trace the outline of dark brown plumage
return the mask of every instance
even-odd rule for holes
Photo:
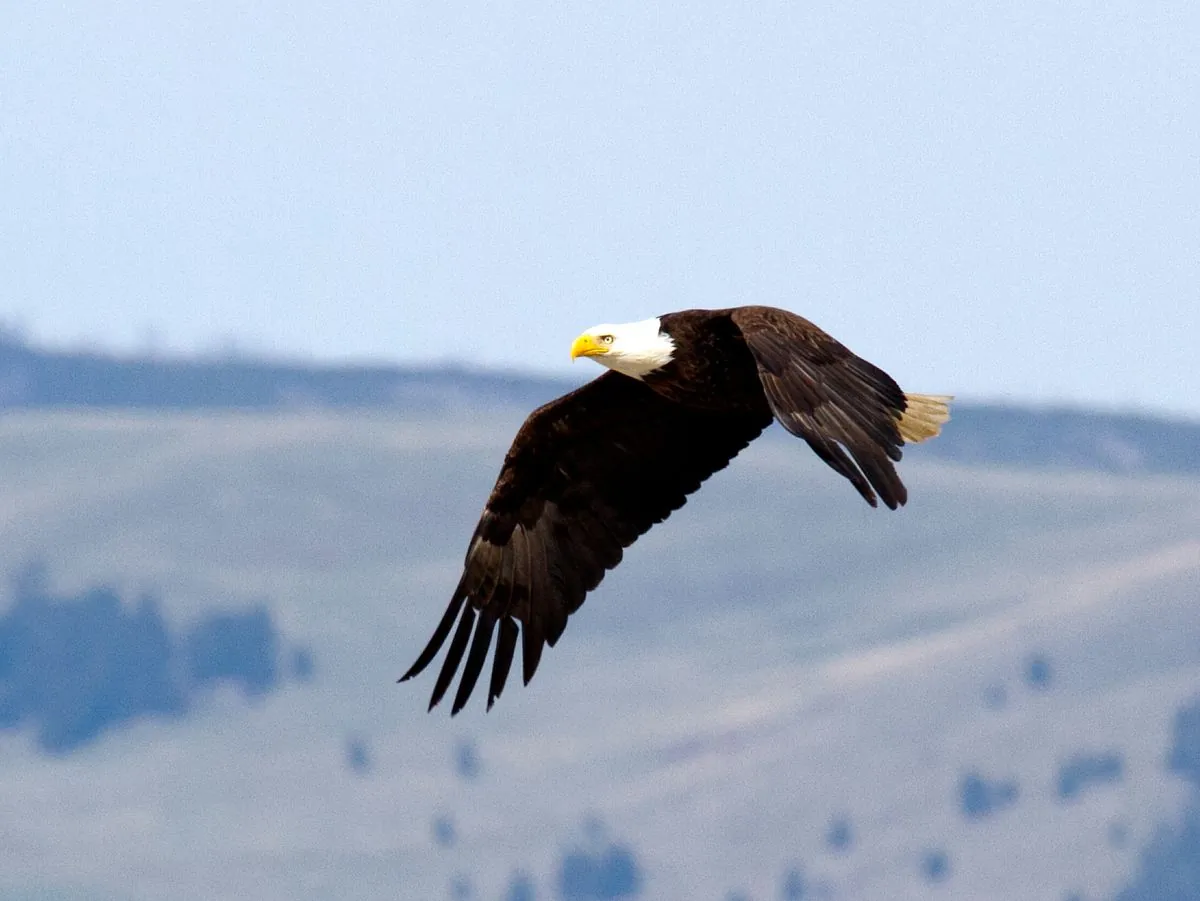
[[[569,618],[638,537],[682,505],[707,477],[724,467],[775,418],[850,482],[873,507],[880,497],[890,509],[906,503],[907,492],[894,467],[904,442],[931,438],[948,416],[945,398],[905,394],[886,373],[858,357],[814,325],[787,311],[766,307],[743,307],[726,310],[690,310],[659,317],[660,336],[674,341],[670,360],[639,379],[614,370],[532,412],[515,436],[467,550],[461,579],[433,636],[401,682],[425,670],[454,631],[430,701],[430,710],[443,698],[461,664],[462,672],[451,714],[462,709],[481,675],[493,635],[498,635],[488,687],[488,709],[503,690],[520,638],[524,682],[536,672],[544,645],[555,646]]]

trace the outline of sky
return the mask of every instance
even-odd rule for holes
[[[569,368],[570,339],[592,323],[629,321],[684,308],[766,303],[800,312],[891,373],[907,388],[980,399],[1067,403],[1200,417],[1200,5],[1190,1],[1120,3],[889,3],[545,2],[497,3],[93,3],[5,4],[0,31],[0,321],[44,345],[167,354],[243,352],[318,361],[457,362],[583,378],[587,360]]]

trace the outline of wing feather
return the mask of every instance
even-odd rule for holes
[[[907,491],[893,464],[901,459],[904,440],[901,425],[908,403],[906,395],[887,373],[856,355],[812,323],[787,311],[765,307],[744,307],[731,314],[755,360],[764,392],[776,418],[788,431],[804,439],[823,461],[850,481],[863,498],[874,507],[880,498],[892,510],[907,502]],[[919,426],[904,429],[915,434]]]
[[[452,708],[452,715],[462,709],[474,688],[482,671],[491,642],[492,636],[497,619],[495,613],[489,608],[485,608],[480,611],[477,624]]]
[[[419,657],[399,681],[406,681],[419,673],[434,659],[444,643],[467,598],[467,593],[462,583],[466,579],[464,575],[434,633]]]
[[[432,694],[429,706],[430,711],[439,703],[448,688],[461,661],[476,618],[475,608],[467,604],[464,609],[442,667],[437,678]]]
[[[500,620],[492,672],[489,684],[487,707],[490,710],[495,701],[501,694],[505,686],[514,656],[519,630],[514,619],[506,616]]]
[[[639,381],[614,373],[608,373],[533,412],[518,431],[469,545],[459,586],[433,638],[403,679],[417,675],[433,661],[458,616],[458,625],[435,685],[430,708],[440,702],[463,659],[472,628],[475,632],[451,713],[460,711],[479,678],[496,624],[500,624],[488,694],[489,708],[503,688],[520,635],[523,679],[528,684],[538,668],[544,646],[558,643],[570,618],[639,536],[678,509],[706,478],[723,467],[771,422],[766,413],[719,413],[699,411],[667,400]]]
[[[523,684],[528,685],[537,669],[545,642],[542,626],[543,609],[556,603],[554,596],[557,588],[549,573],[549,561],[540,527],[527,532],[530,542],[531,565],[530,594],[527,608],[523,610],[522,625],[520,630],[522,645],[522,674]]]

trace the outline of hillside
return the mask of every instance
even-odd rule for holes
[[[235,679],[191,690],[186,712],[119,719],[67,752],[46,753],[24,720],[0,733],[7,776],[0,798],[0,892],[12,897],[187,898],[725,899],[1088,898],[1154,899],[1164,871],[1194,853],[1193,826],[1159,834],[1162,825],[1200,820],[1188,787],[1200,771],[1200,718],[1189,713],[1200,688],[1200,481],[1191,475],[1100,472],[1063,458],[1055,468],[949,463],[917,448],[903,463],[913,500],[902,512],[871,511],[797,443],[777,435],[752,447],[664,526],[648,534],[580,611],[529,687],[512,686],[489,715],[475,702],[458,718],[423,712],[432,678],[395,686],[441,612],[480,504],[523,409],[512,406],[441,412],[10,410],[0,420],[0,566],[14,575],[41,566],[41,596],[68,606],[102,584],[135,615],[139,596],[154,596],[167,636],[187,636],[218,614],[266,608],[284,673],[292,648],[308,649],[307,674],[247,694]]]
[[[427,368],[388,366],[317,366],[240,357],[220,359],[133,357],[42,349],[0,332],[0,411],[23,409],[79,409],[183,411],[220,410],[272,411],[305,410],[379,411],[409,415],[446,414],[511,407],[526,411],[574,387],[578,383],[450,366]],[[938,458],[960,462],[1088,468],[1109,472],[1200,473],[1200,422],[1166,420],[1147,415],[1105,413],[1074,409],[1033,409],[1022,406],[973,403],[968,399],[954,405],[955,427],[927,451]],[[596,375],[590,367],[580,373],[580,380]]]

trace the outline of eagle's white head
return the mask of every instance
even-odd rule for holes
[[[619,324],[601,324],[588,329],[575,339],[571,347],[571,360],[582,356],[591,357],[601,365],[638,379],[672,361],[675,344],[672,338],[662,331],[660,319],[656,317],[638,322]]]

